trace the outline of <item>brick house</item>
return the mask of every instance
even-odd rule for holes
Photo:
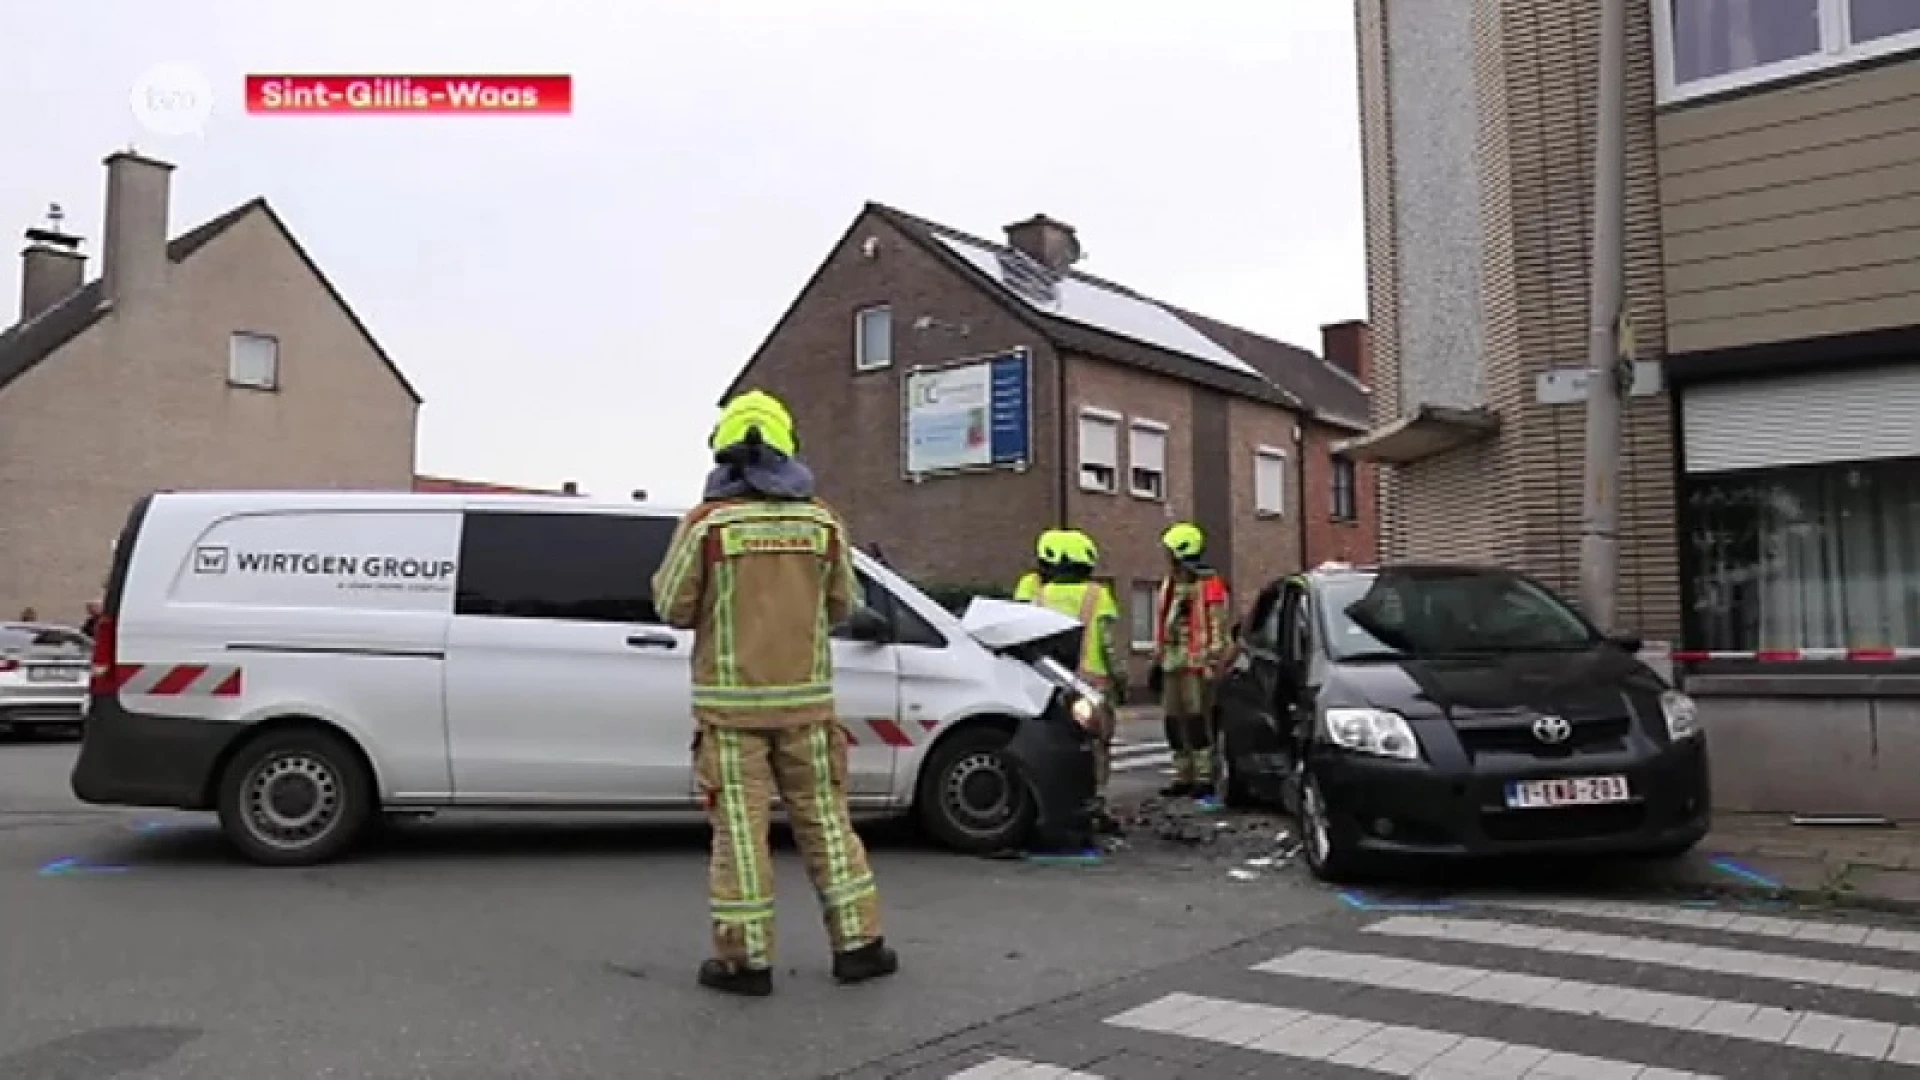
[[[1264,581],[1323,559],[1371,560],[1375,546],[1372,470],[1331,456],[1330,445],[1365,430],[1369,347],[1364,323],[1339,323],[1324,332],[1328,358],[1158,302],[1075,269],[1080,246],[1073,228],[1040,215],[1007,228],[1006,244],[996,244],[878,204],[867,204],[841,237],[725,393],[760,387],[783,398],[794,412],[805,457],[861,542],[877,542],[889,562],[922,584],[1005,589],[1031,565],[1034,537],[1044,529],[1066,523],[1094,534],[1135,644],[1148,636],[1151,588],[1165,568],[1157,537],[1173,520],[1192,519],[1208,531],[1212,558],[1247,601]],[[973,403],[942,413],[953,399]]]
[[[1682,676],[1714,738],[1714,798],[1724,809],[1920,815],[1920,466],[1920,12],[1909,0],[1782,0],[1770,4],[1626,2],[1624,315],[1636,347],[1633,389],[1624,403],[1620,460],[1619,627],[1674,644]],[[1345,449],[1382,465],[1383,547],[1388,558],[1465,558],[1517,566],[1572,594],[1578,585],[1585,396],[1548,390],[1585,367],[1599,0],[1477,0],[1470,4],[1360,0],[1357,21],[1371,324],[1376,328],[1375,430]]]
[[[421,398],[263,198],[247,202],[169,241],[171,165],[124,151],[108,157],[101,277],[88,282],[80,239],[54,228],[30,230],[23,255],[20,322],[0,334],[0,604],[35,607],[47,618],[75,618],[100,589],[113,543],[135,498],[162,487],[409,489],[414,475],[416,417]]]

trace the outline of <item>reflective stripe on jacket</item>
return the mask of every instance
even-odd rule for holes
[[[829,628],[851,616],[859,592],[842,523],[827,507],[815,501],[720,500],[701,504],[682,520],[652,584],[656,605],[667,624],[696,631],[692,660],[692,701],[696,718],[719,726],[770,727],[815,721],[833,716],[833,661]]]

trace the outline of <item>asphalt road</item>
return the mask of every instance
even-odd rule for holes
[[[85,809],[65,792],[72,745],[0,743],[0,1017],[0,1078],[28,1080],[352,1077],[356,1080],[558,1078],[801,1077],[835,1075],[1056,999],[1328,912],[1339,902],[1295,873],[1274,875],[1251,893],[1224,873],[1242,845],[1272,847],[1275,826],[1262,820],[1163,841],[1150,827],[1099,866],[1051,866],[963,858],[927,849],[899,828],[869,829],[890,938],[903,954],[903,973],[884,984],[839,989],[826,978],[826,942],[796,855],[780,855],[781,963],[776,997],[759,1002],[718,998],[693,986],[692,972],[705,952],[704,832],[601,819],[461,818],[416,825],[354,861],[312,870],[269,871],[235,863],[208,817]],[[1153,767],[1127,774],[1122,785],[1137,791],[1160,781]]]

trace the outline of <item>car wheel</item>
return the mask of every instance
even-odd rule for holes
[[[1348,883],[1359,879],[1364,868],[1362,856],[1352,848],[1350,839],[1344,836],[1328,806],[1318,781],[1309,768],[1303,763],[1297,766],[1299,809],[1298,822],[1303,850],[1310,870],[1316,878],[1331,883]]]
[[[1001,752],[1011,738],[1007,732],[987,725],[962,729],[939,744],[921,772],[916,801],[918,816],[923,827],[944,846],[965,854],[991,854],[1014,848],[1025,838],[1035,819],[1032,799]]]
[[[355,751],[340,737],[316,728],[290,728],[269,732],[244,745],[223,771],[217,804],[220,821],[228,837],[251,862],[271,866],[309,866],[336,858],[362,836],[374,814],[373,782]]]

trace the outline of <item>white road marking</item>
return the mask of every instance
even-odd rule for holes
[[[1920,931],[1900,930],[1852,924],[1787,918],[1724,910],[1668,907],[1639,903],[1568,900],[1513,900],[1491,899],[1484,902],[1491,906],[1524,911],[1581,916],[1603,920],[1628,921],[1751,936],[1849,946],[1920,954]]]
[[[1708,973],[1800,983],[1881,994],[1910,999],[1920,997],[1920,971],[1732,948],[1487,920],[1396,915],[1364,927],[1365,933],[1532,950],[1549,953],[1650,964]]]
[[[947,1080],[1103,1080],[1101,1076],[1018,1059],[997,1057],[949,1076]]]
[[[1175,992],[1108,1019],[1106,1023],[1131,1029],[1198,1039],[1293,1059],[1342,1065],[1400,1077],[1436,1080],[1470,1077],[1497,1080],[1715,1080],[1703,1074],[1690,1073],[1409,1026],[1387,1024],[1273,1006]]]
[[[1506,1006],[1593,1017],[1672,1030],[1794,1047],[1871,1060],[1920,1065],[1920,1028],[1838,1015],[1793,1010],[1581,980],[1425,962],[1394,957],[1304,948],[1255,966],[1254,970],[1276,975],[1375,986]]]
[[[1165,766],[1171,764],[1172,754],[1163,752],[1140,755],[1126,756],[1116,755],[1111,762],[1110,770],[1115,772],[1134,771]]]

